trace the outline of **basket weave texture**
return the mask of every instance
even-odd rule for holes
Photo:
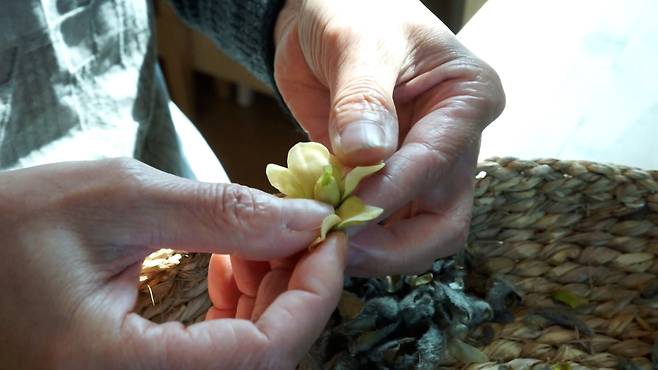
[[[488,363],[451,367],[483,370],[500,368],[503,364],[512,369],[544,369],[557,364],[569,364],[572,369],[616,369],[627,359],[640,369],[651,369],[651,348],[658,339],[658,172],[582,161],[543,160],[527,161],[510,158],[494,158],[479,164],[476,179],[474,206],[467,248],[477,261],[477,275],[502,274],[522,292],[524,302],[514,310],[515,321],[505,324],[494,324],[495,338],[482,349],[492,361]],[[156,322],[177,320],[188,324],[202,320],[210,305],[206,282],[208,255],[179,253],[171,250],[161,250],[150,256],[144,263],[140,284],[140,296],[135,311]],[[587,303],[577,308],[578,318],[593,330],[594,336],[585,336],[573,329],[556,325],[540,328],[530,327],[523,318],[529,309],[561,306],[553,298],[558,291],[566,291],[584,299]]]

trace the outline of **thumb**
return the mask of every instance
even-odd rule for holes
[[[207,252],[238,255],[253,260],[265,260],[286,257],[303,249],[318,235],[321,221],[333,211],[329,206],[314,201],[302,199],[281,199],[258,190],[234,184],[213,184],[196,182],[167,174],[134,160],[113,159],[93,162],[70,162],[23,170],[10,179],[21,183],[23,176],[37,171],[43,183],[56,183],[58,190],[17,196],[38,203],[40,197],[57,210],[52,217],[58,220],[62,213],[89,245],[112,245],[133,246],[141,253],[144,247],[181,249],[193,252]],[[123,248],[110,248],[106,257],[113,260],[116,254],[125,255]],[[52,200],[47,196],[57,191],[61,193]]]
[[[331,108],[329,119],[329,132],[333,151],[343,163],[351,166],[375,164],[386,159],[395,152],[398,144],[398,123],[393,94],[400,66],[392,60],[398,59],[388,55],[384,55],[379,40],[368,41],[368,37],[351,40],[347,36],[339,43],[344,45],[333,50],[339,57],[330,59],[339,61],[334,67],[328,68],[327,81],[330,90]]]

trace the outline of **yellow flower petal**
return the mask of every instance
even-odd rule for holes
[[[337,182],[341,193],[342,195],[344,192],[344,174],[346,169],[338,160],[334,155],[330,155],[330,161],[332,168],[333,172],[333,175]]]
[[[271,185],[287,196],[294,198],[304,198],[304,192],[299,182],[291,171],[284,167],[274,164],[268,164],[266,168],[266,175]]]
[[[358,185],[362,179],[382,169],[385,164],[381,162],[381,164],[370,166],[356,167],[349,172],[345,177],[343,199],[347,198]]]
[[[314,199],[325,203],[330,204],[335,207],[340,203],[341,197],[340,191],[337,182],[332,173],[333,171],[332,166],[326,166],[324,171],[322,175],[316,182],[314,188]]]
[[[342,221],[336,225],[336,229],[340,230],[350,226],[356,225],[368,221],[372,220],[380,216],[383,211],[382,208],[365,205],[357,196],[351,196],[342,202],[342,203],[336,212]]]
[[[322,241],[325,240],[327,233],[336,225],[341,221],[341,219],[338,215],[334,214],[333,214],[326,216],[324,220],[322,221],[321,228],[320,237]]]
[[[330,154],[327,148],[321,144],[312,142],[307,142],[294,145],[289,151],[287,160],[288,168],[295,176],[299,182],[306,196],[310,198],[313,194],[314,187],[317,180],[322,174],[326,166],[330,166]]]
[[[336,225],[341,221],[340,217],[335,214],[327,215],[322,222],[321,227],[320,234],[309,246],[309,250],[313,250],[315,246],[325,240],[328,232]]]

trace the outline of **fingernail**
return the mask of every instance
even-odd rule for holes
[[[385,134],[382,127],[376,123],[368,121],[361,121],[344,126],[344,128],[340,133],[340,144],[341,150],[345,153],[351,153],[365,149],[380,148],[385,146]]]
[[[337,117],[337,119],[342,119],[350,123],[337,124],[338,131],[334,137],[336,142],[336,149],[346,155],[353,154],[359,152],[371,150],[387,152],[394,149],[397,144],[397,125],[393,116],[387,110],[375,111],[361,110],[356,112],[344,113],[342,117]],[[356,118],[353,122],[350,118]],[[348,117],[354,115],[359,117]]]
[[[334,211],[333,207],[323,203],[311,200],[297,199],[285,199],[283,207],[289,215],[287,225],[288,228],[295,231],[307,231],[319,229],[321,224],[325,217],[335,212]]]

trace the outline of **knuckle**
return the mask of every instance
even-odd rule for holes
[[[497,72],[488,64],[479,58],[471,56],[464,56],[457,61],[462,64],[470,80],[478,84],[475,90],[478,100],[478,108],[487,124],[499,116],[502,112],[505,106],[506,100],[501,80]]]
[[[358,35],[346,22],[330,17],[322,22],[308,20],[302,20],[299,29],[299,36],[305,55],[310,61],[310,66],[314,69],[319,79],[327,84],[330,73],[335,67],[341,63],[345,56],[342,51],[346,49],[352,40],[358,39]]]
[[[484,62],[481,61],[481,72],[479,76],[485,85],[485,90],[484,88],[485,95],[484,104],[491,120],[496,118],[503,112],[506,102],[506,98],[500,77],[496,71],[490,66]]]
[[[320,31],[322,35],[322,40],[330,50],[341,50],[353,40],[358,40],[359,36],[359,32],[354,28],[354,23],[343,20],[340,18],[333,17],[326,22]]]
[[[235,184],[229,184],[227,185],[220,185],[212,187],[210,195],[214,219],[219,220],[223,227],[244,229],[261,228],[270,226],[264,220],[272,219],[276,214],[276,210],[268,204],[264,195],[246,187]]]
[[[431,143],[421,141],[417,144],[421,147],[418,154],[413,159],[418,163],[418,167],[421,171],[418,175],[421,180],[420,183],[424,185],[424,187],[435,183],[446,171],[442,169],[448,164],[453,163],[453,158],[450,157],[450,153],[455,151],[445,147],[439,150]]]
[[[102,175],[108,178],[108,184],[118,189],[125,190],[136,190],[142,188],[145,184],[149,176],[148,171],[149,167],[141,162],[132,158],[124,157],[120,157],[118,158],[114,158],[102,160],[101,159],[100,168]]]
[[[334,101],[333,107],[336,112],[347,107],[352,108],[356,106],[363,109],[378,112],[383,110],[392,108],[392,98],[385,93],[379,81],[371,76],[363,76],[352,80],[339,92]]]

